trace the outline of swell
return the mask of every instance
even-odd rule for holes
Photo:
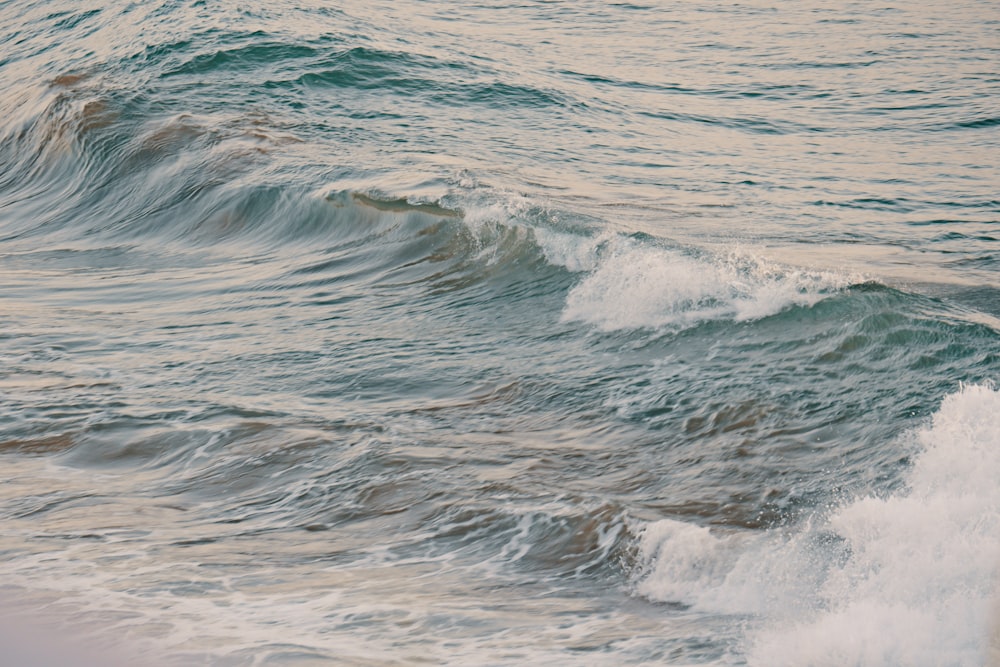
[[[422,97],[424,103],[463,107],[485,105],[494,109],[507,105],[533,107],[571,103],[558,94],[505,80],[502,73],[427,56],[348,45],[335,38],[288,44],[266,33],[210,33],[145,48],[120,60],[54,72],[41,82],[7,78],[13,89],[2,104],[7,120],[0,128],[0,208],[5,218],[5,238],[12,240],[51,234],[67,239],[102,238],[109,242],[136,243],[146,239],[203,245],[214,241],[259,238],[271,244],[306,237],[322,215],[315,203],[298,203],[314,191],[328,188],[329,172],[313,162],[331,141],[344,145],[353,140],[346,128],[336,129],[295,116],[303,100],[349,117],[368,118],[368,106],[345,108],[342,101],[367,90],[382,96]],[[121,85],[128,71],[141,68],[140,80]],[[210,45],[229,42],[239,43],[222,49]],[[289,219],[297,222],[298,229],[282,226]],[[349,95],[332,94],[329,89],[341,89]]]
[[[486,82],[485,87],[476,80],[489,77],[490,72],[464,62],[404,51],[395,51],[351,44],[349,39],[325,38],[299,44],[289,44],[266,33],[258,32],[249,34],[221,35],[194,48],[188,41],[161,49],[175,60],[158,74],[165,86],[183,86],[187,83],[206,82],[231,84],[234,77],[249,92],[263,92],[265,96],[303,94],[324,89],[340,89],[358,92],[378,90],[383,95],[424,95],[430,98],[451,98],[456,102],[471,102],[492,84]],[[539,102],[546,99],[542,91],[519,90],[525,101]],[[217,48],[212,43],[239,42],[235,45]],[[513,91],[496,82],[498,93]]]
[[[5,240],[24,242],[23,249],[56,243],[69,253],[118,253],[122,247],[151,248],[165,243],[183,252],[199,248],[228,255],[238,252],[296,252],[303,246],[322,249],[281,281],[284,287],[323,285],[325,281],[364,277],[383,288],[425,284],[431,293],[452,293],[519,270],[522,284],[550,281],[549,294],[570,288],[562,319],[583,322],[605,330],[684,328],[717,319],[744,321],[772,315],[792,306],[811,305],[862,279],[856,277],[772,265],[751,255],[715,256],[655,241],[562,232],[554,217],[532,211],[521,217],[508,211],[478,211],[475,202],[464,212],[461,193],[442,202],[382,198],[360,192],[315,190],[290,182],[299,170],[282,175],[273,164],[302,141],[268,113],[150,116],[151,101],[144,95],[106,89],[100,78],[81,71],[47,81],[36,104],[42,109],[19,124],[9,125],[0,152]],[[584,275],[582,281],[552,267]]]
[[[562,317],[608,330],[643,328],[683,328],[716,319],[743,321],[769,316],[792,306],[810,305],[859,280],[850,276],[771,265],[751,255],[712,256],[692,249],[620,237],[599,239],[562,232],[555,216],[484,212],[457,188],[444,201],[400,200],[309,184],[314,175],[302,169],[299,156],[289,156],[304,140],[267,112],[159,115],[148,95],[112,90],[99,78],[84,73],[69,73],[47,82],[36,104],[41,109],[16,126],[9,126],[0,156],[5,175],[3,202],[5,238],[26,248],[55,243],[69,250],[170,247],[179,252],[203,250],[222,255],[294,253],[306,245],[314,251],[283,280],[285,286],[321,286],[324,280],[356,277],[389,289],[424,283],[431,293],[453,293],[520,270],[522,286],[551,279],[550,294],[571,286]],[[308,57],[309,51],[274,47],[281,58]],[[204,66],[220,67],[243,59],[232,54]],[[587,274],[575,283],[562,269]]]
[[[182,241],[189,234],[194,242],[204,238],[201,227],[242,224],[233,218],[259,202],[261,187],[240,188],[239,179],[276,148],[299,141],[293,134],[274,129],[265,114],[198,116],[186,113],[163,118],[148,118],[149,99],[144,94],[110,91],[85,74],[60,77],[50,82],[37,104],[42,109],[16,127],[8,127],[0,157],[5,173],[2,202],[8,239],[52,234],[66,238],[103,237],[108,241],[135,241],[144,238]]]

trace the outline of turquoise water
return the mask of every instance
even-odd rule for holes
[[[54,633],[73,651],[140,655],[150,664],[265,665],[988,665],[1000,547],[1000,286],[1000,16],[989,2],[758,4],[545,2],[249,3],[160,1],[147,3],[11,2],[0,4],[0,452],[0,609],[7,652],[46,653]]]

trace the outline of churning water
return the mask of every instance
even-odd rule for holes
[[[151,665],[527,665],[976,666],[998,659],[993,635],[1000,542],[1000,355],[1000,14],[992,1],[762,2],[437,1],[301,2],[8,0],[0,4],[0,612],[6,664],[80,664],[80,652],[130,654]]]

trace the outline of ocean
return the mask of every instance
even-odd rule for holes
[[[753,667],[927,667],[1000,665],[1000,196],[1000,12],[993,1],[493,0],[245,1],[221,0],[0,1],[0,655],[1,665],[402,665],[745,665]]]

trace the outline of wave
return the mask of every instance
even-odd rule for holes
[[[364,216],[371,217],[373,210],[380,219],[410,216],[410,234],[435,240],[433,249],[403,254],[411,260],[390,274],[409,274],[416,265],[450,263],[423,277],[442,287],[447,275],[460,274],[459,282],[447,284],[462,287],[504,272],[529,280],[550,274],[542,265],[568,272],[570,280],[553,280],[556,289],[568,284],[560,320],[564,323],[581,322],[607,332],[635,329],[684,329],[709,320],[747,321],[760,319],[796,306],[810,306],[864,280],[858,276],[833,272],[805,270],[770,262],[743,248],[717,254],[693,248],[666,247],[663,240],[648,236],[611,233],[593,235],[585,230],[563,231],[548,212],[540,215],[512,201],[461,208],[447,207],[440,204],[381,199],[358,193],[340,193],[335,197],[341,206],[352,207],[349,217],[366,208]]]
[[[638,544],[642,569],[634,592],[649,599],[680,604],[702,610],[753,617],[745,645],[749,665],[787,666],[816,665],[982,665],[990,648],[991,615],[1000,561],[1000,489],[995,482],[1000,474],[1000,392],[991,386],[971,385],[947,397],[929,424],[913,434],[914,461],[903,488],[886,496],[870,495],[854,499],[815,517],[796,530],[774,530],[758,533],[714,530],[668,519],[646,524]]]
[[[682,330],[712,320],[743,322],[762,319],[794,307],[809,307],[863,279],[835,271],[814,271],[770,262],[744,248],[716,254],[639,234],[599,233],[564,222],[557,211],[527,210],[515,198],[494,193],[492,203],[476,200],[482,193],[454,178],[443,198],[398,198],[372,188],[315,187],[296,182],[297,168],[281,174],[282,154],[305,142],[291,127],[262,111],[242,113],[150,115],[144,95],[112,90],[101,78],[85,71],[65,72],[43,84],[34,105],[24,102],[0,149],[4,206],[9,217],[4,240],[37,239],[72,251],[156,245],[159,253],[165,242],[180,253],[195,249],[234,254],[322,248],[321,257],[311,256],[293,270],[298,273],[322,272],[344,254],[346,262],[378,277],[381,285],[428,284],[435,291],[455,291],[498,275],[522,275],[524,282],[552,279],[550,291],[568,289],[561,312],[563,324],[581,323],[605,332],[645,329]],[[574,284],[542,267],[543,263],[581,276]],[[308,49],[291,55],[308,57]]]
[[[323,272],[342,259],[386,285],[427,284],[435,291],[456,291],[499,275],[522,277],[524,282],[552,279],[550,292],[567,289],[560,317],[563,324],[581,323],[604,332],[650,329],[676,332],[709,321],[745,322],[762,319],[796,307],[810,307],[864,279],[840,272],[803,269],[771,262],[747,248],[714,253],[639,234],[596,233],[564,224],[558,212],[524,212],[495,192],[492,204],[476,200],[483,192],[463,185],[461,177],[446,182],[443,197],[400,198],[357,176],[330,184],[302,183],[301,155],[285,154],[313,150],[306,129],[264,111],[166,114],[141,92],[114,89],[102,76],[83,70],[68,70],[43,83],[12,112],[0,151],[2,205],[7,210],[4,240],[44,239],[47,245],[73,250],[169,245],[180,253],[195,249],[230,255],[321,248],[293,269],[297,273]],[[297,60],[321,57],[335,45],[316,43],[293,48],[269,41],[258,47],[245,45],[226,50],[222,70],[237,62],[267,60],[266,55]],[[334,59],[346,66],[366,58],[346,52]],[[412,55],[412,67],[441,68]],[[555,276],[543,263],[574,275]],[[982,257],[973,268],[988,268],[989,257]]]

